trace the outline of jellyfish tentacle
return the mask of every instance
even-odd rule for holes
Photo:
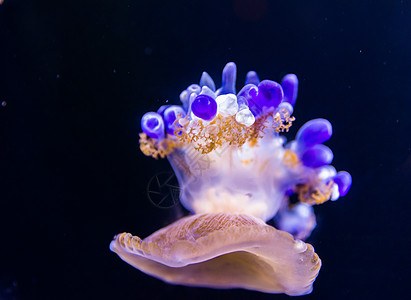
[[[215,92],[216,90],[215,84],[213,80],[210,75],[206,72],[203,72],[200,81],[200,85],[202,88],[206,86],[207,87],[212,91]]]
[[[256,72],[254,71],[249,71],[246,76],[245,85],[252,84],[256,86],[260,83],[260,80]]]
[[[143,116],[141,122],[142,131],[150,137],[156,139],[161,139],[165,137],[165,131],[164,122],[160,114],[153,112],[148,112]]]
[[[235,64],[236,63],[230,62],[228,63],[227,63],[223,70],[222,79],[222,85],[219,91],[218,95],[229,94],[235,94],[235,89],[237,68]]]
[[[284,93],[284,101],[291,104],[293,106],[295,106],[296,98],[297,100],[298,90],[298,84],[299,84],[297,76],[294,74],[288,74],[282,79],[281,83]]]

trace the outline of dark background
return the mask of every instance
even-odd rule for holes
[[[335,136],[326,144],[333,149],[335,157],[333,164],[338,170],[346,169],[353,175],[353,186],[348,195],[338,201],[316,207],[318,226],[309,241],[324,262],[312,294],[303,299],[406,299],[409,291],[411,259],[410,221],[411,149],[411,13],[409,0],[270,1],[260,0],[200,1],[141,1],[137,0],[81,1],[32,1],[6,0],[0,7],[0,102],[5,100],[0,108],[0,299],[223,299],[234,298],[285,299],[290,297],[242,290],[216,290],[168,285],[144,274],[121,261],[108,247],[114,234],[126,231],[144,237],[173,221],[179,208],[159,209],[149,201],[146,192],[148,181],[158,172],[171,170],[166,160],[156,161],[143,155],[138,148],[139,120],[146,111],[155,110],[167,99],[177,104],[179,93],[191,83],[197,83],[202,71],[208,71],[219,85],[221,71],[227,61],[235,61],[238,67],[238,89],[242,86],[246,72],[252,68],[264,79],[280,80],[285,73],[296,73],[301,81],[295,114],[297,119],[288,137],[292,139],[298,128],[312,118],[322,117],[331,120]]]

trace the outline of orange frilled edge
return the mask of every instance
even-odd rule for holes
[[[175,122],[176,126],[175,135],[167,135],[167,137],[161,140],[150,139],[145,133],[140,133],[140,149],[145,155],[153,157],[157,159],[159,157],[163,158],[172,152],[174,148],[180,148],[190,144],[198,151],[203,154],[207,154],[214,150],[227,144],[231,146],[235,146],[240,147],[247,142],[252,146],[257,145],[259,139],[264,138],[264,129],[270,129],[276,132],[287,132],[296,118],[290,116],[289,112],[283,108],[279,112],[273,113],[267,113],[258,117],[253,125],[247,126],[237,123],[234,117],[224,117],[219,114],[212,122],[204,122],[202,119],[189,121],[188,117],[183,118],[179,115]]]

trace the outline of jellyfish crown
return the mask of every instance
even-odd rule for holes
[[[312,206],[346,195],[351,185],[351,176],[347,171],[338,172],[330,165],[334,153],[323,143],[332,137],[332,126],[327,120],[321,119],[312,120],[303,125],[292,142],[287,143],[281,132],[288,131],[294,120],[293,112],[298,90],[298,80],[295,74],[287,74],[280,83],[269,80],[260,81],[256,71],[247,72],[245,86],[236,93],[236,65],[230,61],[223,70],[222,86],[217,89],[210,75],[204,71],[198,84],[192,84],[180,94],[181,105],[163,105],[155,112],[146,113],[141,119],[140,148],[144,154],[157,158],[167,157],[179,181],[181,203],[193,213],[159,230],[143,240],[128,233],[116,235],[109,248],[128,263],[142,271],[170,283],[217,288],[244,288],[269,293],[285,293],[289,295],[303,295],[311,292],[313,283],[321,267],[321,261],[311,245],[300,240],[309,236],[317,224]],[[264,223],[273,217],[277,228]]]
[[[246,213],[266,221],[274,217],[284,205],[292,194],[297,194],[300,204],[310,205],[322,203],[330,199],[335,200],[346,194],[351,184],[351,178],[347,172],[337,173],[330,164],[333,158],[333,152],[323,144],[332,136],[332,126],[326,119],[317,119],[307,122],[298,132],[295,140],[288,143],[280,133],[288,130],[295,119],[292,115],[298,91],[298,80],[295,74],[287,74],[280,83],[270,80],[259,80],[257,73],[253,71],[247,73],[245,84],[236,95],[236,65],[231,61],[224,68],[222,74],[222,86],[217,89],[209,73],[203,72],[199,84],[192,84],[180,94],[181,106],[161,107],[156,113],[150,112],[144,115],[141,123],[143,132],[140,141],[141,150],[147,155],[155,157],[167,157],[177,176],[180,186],[180,200],[185,207],[194,213],[214,213],[219,212]],[[295,215],[302,210],[296,210]]]

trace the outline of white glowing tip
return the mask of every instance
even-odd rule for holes
[[[318,174],[317,172],[319,178],[322,180],[326,180],[335,176],[337,173],[334,167],[330,165],[328,165],[317,169]]]
[[[225,94],[219,96],[215,99],[217,103],[218,107],[218,113],[222,115],[224,117],[229,117],[235,115],[238,111],[238,106],[237,99],[236,95],[232,94]]]
[[[247,108],[242,110],[237,113],[235,118],[238,123],[243,124],[247,126],[251,126],[255,122],[255,118],[251,111]]]
[[[334,184],[333,187],[331,196],[331,200],[334,201],[338,200],[340,195],[339,193],[339,189],[337,184]]]

